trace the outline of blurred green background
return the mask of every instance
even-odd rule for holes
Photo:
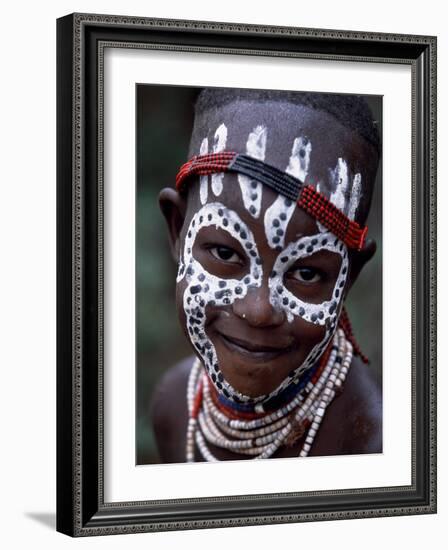
[[[188,146],[193,120],[193,106],[200,88],[156,85],[138,85],[136,93],[137,107],[136,117],[137,137],[136,164],[137,168],[136,219],[136,381],[136,464],[158,463],[159,459],[148,413],[152,392],[157,382],[166,370],[191,352],[178,322],[175,306],[175,288],[176,266],[170,252],[165,222],[158,205],[158,194],[163,187],[173,187],[178,168],[187,160]],[[381,170],[380,166],[371,212],[368,219],[369,235],[377,241],[378,249],[374,258],[366,267],[351,291],[346,304],[358,342],[371,361],[371,367],[379,381],[381,381],[382,336],[381,332],[382,304],[382,203]],[[381,132],[381,96],[366,96]]]

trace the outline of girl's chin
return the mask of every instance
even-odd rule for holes
[[[244,395],[252,397],[257,397],[269,394],[275,390],[283,381],[293,369],[283,363],[282,368],[274,362],[264,362],[257,360],[252,361],[233,356],[227,354],[220,360],[218,352],[218,362],[224,378],[235,390]]]
[[[257,382],[256,384],[252,384],[251,381],[243,380],[239,378],[237,380],[229,379],[224,375],[225,378],[235,391],[237,391],[239,394],[253,398],[264,396],[269,394],[276,388],[271,386],[265,386]]]
[[[292,371],[298,367],[304,359],[300,350],[286,347],[278,349],[266,348],[260,348],[252,343],[245,344],[242,340],[227,337],[217,332],[211,339],[216,351],[220,370],[225,380],[239,393],[253,398],[267,395],[276,390]]]

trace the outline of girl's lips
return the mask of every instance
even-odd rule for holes
[[[239,339],[219,332],[218,335],[226,347],[231,351],[239,353],[249,358],[251,358],[266,361],[272,360],[290,351],[292,346],[276,347],[265,346],[261,344]]]

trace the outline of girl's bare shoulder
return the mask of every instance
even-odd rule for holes
[[[189,374],[195,357],[191,356],[181,361],[167,370],[156,386],[150,404],[150,416],[157,444],[160,457],[162,463],[185,462],[185,445],[188,416],[186,393]]]
[[[347,454],[382,453],[382,393],[381,388],[370,367],[362,362],[358,357],[354,357],[351,367],[341,394],[335,398],[329,407],[324,419],[313,454]]]

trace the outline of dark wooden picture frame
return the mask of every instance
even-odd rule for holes
[[[436,92],[436,37],[430,37],[188,21],[182,21],[85,14],[73,14],[57,20],[57,141],[58,320],[57,423],[57,530],[72,536],[82,536],[169,530],[431,513],[436,511]],[[106,44],[124,48],[150,47],[174,51],[190,51],[365,62],[406,64],[412,67],[412,256],[412,407],[412,484],[404,486],[295,493],[226,496],[152,501],[149,487],[147,501],[110,503],[104,501],[103,458],[103,183],[102,178],[103,156],[102,82],[104,77],[102,60]]]

